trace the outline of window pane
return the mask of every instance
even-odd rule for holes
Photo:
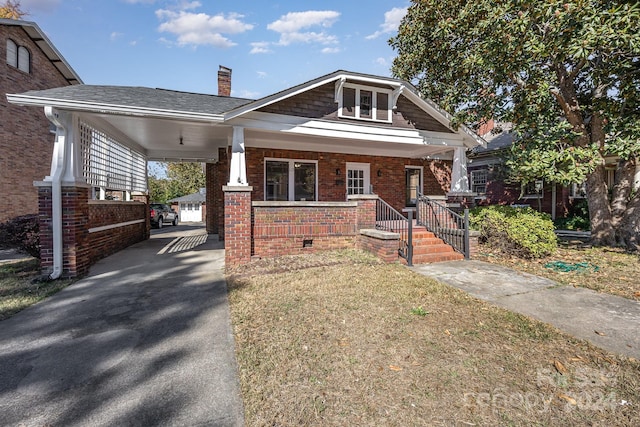
[[[417,192],[421,185],[420,180],[420,169],[407,168],[405,174],[406,172],[406,206],[415,206],[417,199]]]
[[[18,49],[18,68],[22,71],[29,73],[30,71],[30,56],[29,52],[25,47],[21,46]]]
[[[365,194],[364,188],[365,184],[364,175],[364,170],[350,169],[347,173],[347,192],[349,195],[358,194]]]
[[[389,105],[388,107],[389,99],[388,94],[384,93],[377,93],[376,120],[389,120]]]
[[[288,198],[289,162],[275,161],[266,161],[266,200],[288,201]]]
[[[296,162],[294,165],[294,200],[299,201],[315,201],[316,199],[315,193],[316,181],[316,168],[314,163],[304,163]]]
[[[369,118],[371,117],[372,101],[372,91],[360,90],[360,117]]]
[[[8,64],[14,67],[17,67],[18,62],[17,57],[17,47],[15,43],[11,40],[7,40],[7,56],[6,60],[7,64]]]
[[[342,115],[345,116],[351,116],[351,117],[355,116],[355,104],[356,90],[352,88],[343,88],[343,102]]]

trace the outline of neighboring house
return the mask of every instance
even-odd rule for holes
[[[202,188],[198,192],[180,197],[169,200],[168,203],[170,203],[172,209],[176,210],[179,215],[180,222],[203,222],[206,217],[206,188]]]
[[[469,187],[472,192],[476,194],[475,199],[476,204],[480,206],[495,205],[507,205],[528,206],[551,215],[553,219],[565,216],[574,200],[585,198],[584,186],[574,185],[567,187],[547,183],[541,180],[536,181],[524,187],[517,183],[506,183],[507,174],[506,167],[503,162],[503,158],[515,139],[509,123],[495,123],[491,120],[480,128],[479,133],[487,143],[486,147],[480,146],[473,148],[468,157]]]
[[[56,114],[57,135],[63,135],[66,129],[74,129],[66,138],[56,138],[57,155],[51,169],[72,171],[77,185],[66,191],[76,190],[75,206],[82,206],[91,195],[84,187],[94,187],[120,176],[118,189],[125,190],[141,184],[134,174],[134,159],[169,161],[193,161],[206,163],[206,182],[207,230],[225,239],[227,267],[247,262],[252,258],[312,250],[355,246],[359,240],[359,230],[376,226],[376,204],[381,198],[398,211],[410,209],[416,204],[417,190],[426,195],[459,200],[470,197],[466,167],[466,151],[484,144],[483,140],[464,126],[454,129],[450,124],[451,117],[431,101],[423,98],[411,84],[397,79],[339,70],[258,100],[230,97],[231,70],[221,66],[218,75],[219,96],[137,87],[98,86],[81,85],[9,95],[11,103],[51,108]],[[45,185],[67,185],[48,177],[43,184],[41,197],[50,197]],[[97,141],[121,148],[117,150],[95,149]],[[103,169],[97,155],[103,151],[111,156]],[[122,218],[117,226],[128,227],[135,221]],[[71,215],[81,207],[64,210],[63,215]],[[122,165],[118,171],[110,169],[112,164]]]
[[[0,69],[0,195],[4,201],[4,207],[0,212],[0,223],[21,215],[38,213],[38,192],[33,183],[42,180],[50,169],[53,150],[54,136],[51,126],[42,109],[27,108],[7,103],[6,94],[45,89],[83,83],[80,79],[40,28],[33,22],[0,18],[0,49],[2,61]]]

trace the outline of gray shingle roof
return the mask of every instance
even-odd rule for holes
[[[196,192],[198,193],[195,193],[176,198],[172,199],[168,201],[169,203],[176,202],[205,202],[206,200],[206,193],[200,192]]]
[[[183,92],[163,89],[157,89],[141,87],[106,86],[98,85],[75,85],[71,86],[35,91],[30,91],[23,94],[29,96],[40,98],[46,98],[62,100],[145,108],[160,110],[188,112],[210,114],[220,114],[253,101],[249,99]]]

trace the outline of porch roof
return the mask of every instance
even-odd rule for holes
[[[413,86],[401,80],[344,71],[340,70],[258,100],[139,87],[79,85],[7,95],[8,101],[20,105],[50,107],[77,113],[79,117],[117,136],[121,142],[141,152],[150,160],[185,161],[216,161],[218,148],[230,146],[233,126],[242,126],[249,130],[247,146],[295,149],[306,151],[320,151],[407,157],[439,156],[455,147],[484,145],[484,141],[464,126],[449,133],[387,128],[365,123],[351,124],[263,113],[255,110],[326,83],[342,79],[388,85],[396,89],[430,115],[449,128],[451,117],[431,101],[423,99]]]

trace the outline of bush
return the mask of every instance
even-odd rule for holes
[[[38,258],[40,257],[39,226],[38,216],[34,214],[16,217],[4,223],[0,224],[0,247],[17,249],[27,253],[32,256]]]
[[[557,229],[562,229],[580,231],[586,231],[590,230],[590,221],[588,205],[586,198],[574,202],[569,209],[568,215],[564,218],[557,218],[554,222]]]
[[[491,206],[480,208],[476,208],[471,211],[470,222],[472,228],[480,231],[479,241],[496,248],[507,254],[523,258],[540,258],[551,254],[557,249],[557,241],[553,223],[548,215],[540,213],[530,208],[515,208],[507,206]]]

